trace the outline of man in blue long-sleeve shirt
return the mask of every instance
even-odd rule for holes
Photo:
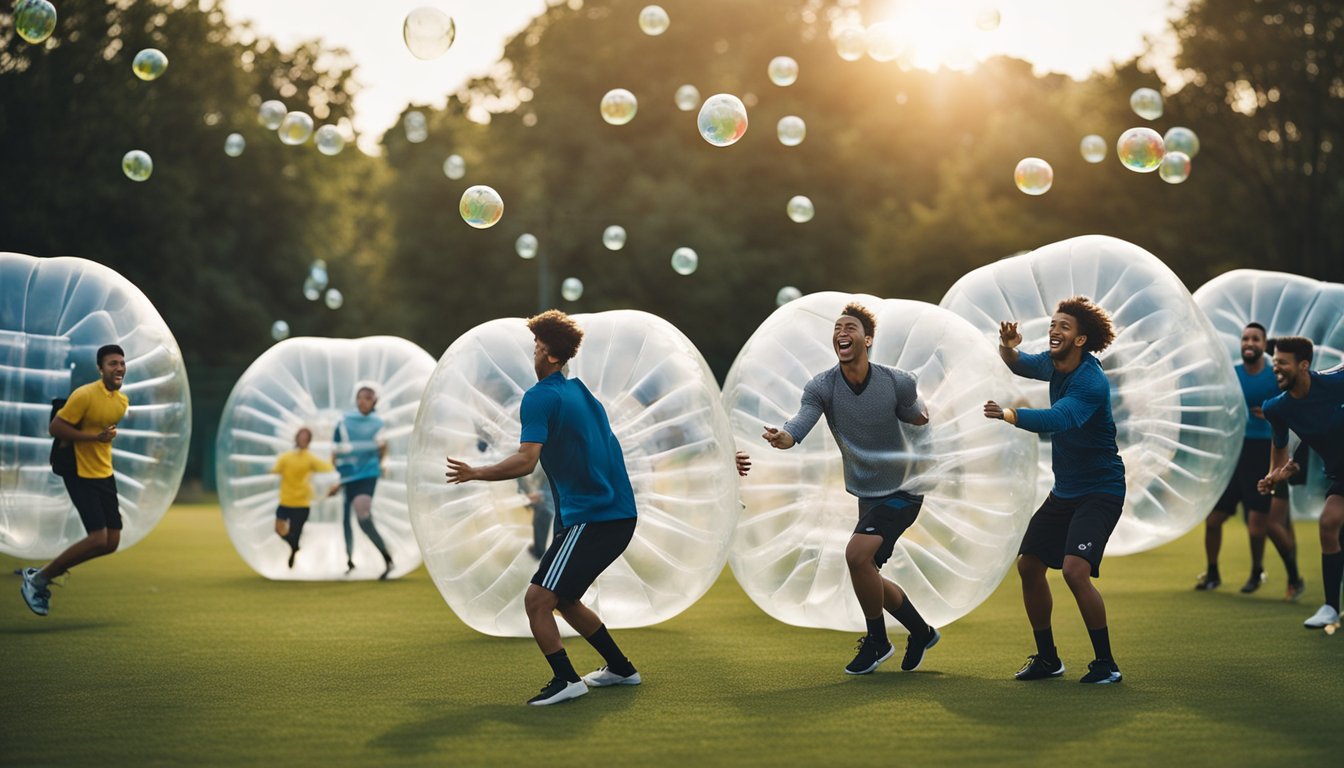
[[[1093,353],[1103,351],[1115,337],[1109,316],[1084,296],[1060,301],[1050,323],[1048,352],[1021,355],[1016,348],[1023,340],[1014,322],[1001,323],[999,355],[1018,376],[1049,381],[1050,409],[1013,409],[990,401],[983,407],[986,418],[1001,419],[1024,430],[1051,435],[1055,483],[1050,494],[1032,518],[1019,551],[1018,571],[1022,580],[1024,604],[1039,650],[1015,676],[1022,681],[1062,676],[1065,669],[1054,645],[1051,625],[1052,597],[1046,577],[1047,568],[1061,569],[1087,626],[1096,657],[1080,682],[1099,684],[1119,682],[1122,676],[1111,654],[1104,601],[1094,585],[1106,543],[1121,515],[1125,492],[1124,465],[1118,453],[1107,378]]]

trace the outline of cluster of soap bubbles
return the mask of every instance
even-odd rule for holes
[[[455,40],[456,29],[454,20],[440,9],[429,7],[421,7],[410,12],[405,18],[403,25],[403,38],[408,51],[421,60],[431,60],[444,54],[452,45]]]

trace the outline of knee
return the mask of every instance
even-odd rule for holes
[[[1268,528],[1267,517],[1264,513],[1258,513],[1254,512],[1249,515],[1248,524],[1248,533],[1252,536],[1265,536]]]
[[[1220,531],[1223,525],[1229,516],[1219,511],[1212,511],[1206,518],[1206,530],[1211,531]]]
[[[558,599],[555,593],[532,583],[527,590],[524,597],[524,605],[526,613],[530,616],[554,612],[558,605]]]
[[[845,552],[846,563],[851,572],[857,572],[862,570],[875,568],[874,559],[875,549],[853,540],[847,546]]]
[[[1091,564],[1086,560],[1071,557],[1066,559],[1063,568],[1064,579],[1071,590],[1076,591],[1086,586],[1090,586],[1091,578]]]
[[[1035,581],[1043,578],[1046,570],[1045,564],[1038,558],[1028,555],[1024,555],[1019,557],[1017,564],[1018,573],[1024,582]]]

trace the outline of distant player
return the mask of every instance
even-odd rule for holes
[[[332,490],[333,495],[338,489],[344,491],[343,528],[347,557],[347,574],[354,570],[353,553],[354,543],[352,525],[352,511],[360,527],[382,555],[386,567],[379,579],[387,579],[393,567],[393,559],[374,522],[372,515],[373,497],[381,472],[381,465],[387,446],[379,437],[385,422],[374,412],[378,396],[372,386],[359,387],[356,394],[356,408],[345,413],[337,426],[334,438],[335,465],[341,476],[341,484]]]
[[[129,400],[121,390],[127,367],[123,350],[118,345],[105,345],[98,349],[95,357],[100,379],[76,388],[49,424],[51,437],[73,444],[76,463],[76,475],[64,477],[65,486],[87,533],[86,537],[72,545],[41,569],[27,567],[22,574],[21,594],[29,608],[37,615],[44,616],[49,612],[50,582],[78,564],[117,551],[123,526],[112,462],[112,441],[117,437],[117,425],[129,408]]]
[[[1344,554],[1341,550],[1340,531],[1344,521],[1344,365],[1323,373],[1309,370],[1315,350],[1311,341],[1301,337],[1281,337],[1276,339],[1273,368],[1281,394],[1264,403],[1262,412],[1274,431],[1268,474],[1260,481],[1261,493],[1270,493],[1276,483],[1286,480],[1300,469],[1288,454],[1288,431],[1293,431],[1321,457],[1329,483],[1319,524],[1322,559],[1322,573],[1325,602],[1304,624],[1305,628],[1316,629],[1339,623],[1341,579],[1344,575]]]
[[[1018,569],[1021,578],[1025,608],[1035,636],[1037,651],[1016,674],[1018,681],[1058,677],[1066,671],[1054,645],[1051,624],[1053,600],[1046,576],[1047,568],[1061,569],[1089,632],[1095,655],[1080,683],[1095,684],[1117,683],[1123,678],[1111,652],[1104,601],[1091,580],[1097,578],[1106,543],[1121,516],[1125,493],[1124,466],[1118,452],[1107,378],[1093,353],[1105,350],[1115,337],[1109,315],[1084,296],[1060,301],[1050,323],[1048,352],[1021,355],[1016,348],[1023,341],[1015,322],[1001,322],[999,354],[1010,369],[1019,376],[1049,381],[1050,409],[1007,409],[990,400],[983,409],[986,418],[1001,419],[1026,431],[1051,434],[1054,488],[1030,521],[1019,552]]]
[[[823,414],[841,452],[847,491],[858,498],[858,523],[846,547],[846,559],[854,591],[867,624],[867,634],[859,640],[857,656],[844,668],[849,675],[870,674],[895,653],[884,624],[883,609],[892,614],[910,632],[901,668],[911,672],[921,664],[926,651],[938,643],[941,634],[923,619],[902,589],[879,572],[891,555],[900,536],[916,521],[924,497],[901,488],[909,467],[905,461],[891,458],[902,451],[901,424],[928,425],[928,412],[918,395],[915,375],[900,369],[869,362],[876,321],[870,310],[854,302],[845,307],[833,328],[832,343],[839,363],[812,378],[803,390],[800,412],[779,428],[765,427],[763,438],[776,449],[788,449],[805,438]],[[739,474],[745,474],[751,464],[743,465],[744,454],[738,454]]]
[[[303,528],[308,520],[312,496],[311,477],[314,473],[335,471],[332,463],[314,455],[307,450],[312,438],[311,430],[303,426],[295,435],[295,449],[279,455],[270,472],[280,475],[279,505],[276,511],[275,532],[292,548],[288,560],[288,567],[293,568]]]
[[[447,475],[450,482],[513,480],[530,474],[540,460],[550,483],[555,505],[555,535],[543,556],[524,598],[533,637],[553,670],[553,679],[527,704],[539,706],[555,704],[586,694],[589,686],[640,685],[640,674],[614,641],[600,617],[581,602],[582,596],[599,575],[623,553],[633,536],[638,515],[620,444],[613,433],[605,410],[580,379],[566,377],[562,370],[579,349],[583,331],[565,313],[551,309],[527,320],[535,339],[534,366],[539,382],[526,392],[521,403],[521,433],[519,451],[493,466],[477,468],[449,456]],[[566,654],[554,616],[555,610],[600,653],[607,665],[580,678]]]

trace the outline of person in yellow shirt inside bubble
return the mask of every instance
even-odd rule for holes
[[[299,429],[295,437],[295,449],[279,455],[270,472],[280,475],[279,505],[276,511],[275,529],[277,534],[289,544],[291,551],[288,561],[289,568],[293,568],[302,530],[310,514],[310,505],[313,494],[310,481],[312,474],[336,471],[331,461],[314,455],[307,450],[313,436],[311,430],[305,427]]]
[[[87,532],[86,537],[73,544],[43,568],[25,568],[22,573],[21,594],[29,608],[40,617],[49,614],[50,582],[82,562],[117,551],[123,526],[112,462],[112,442],[117,436],[117,424],[129,408],[128,398],[120,391],[126,372],[125,354],[119,345],[104,345],[97,350],[96,359],[100,379],[75,389],[50,423],[49,435],[74,447],[76,472],[63,478],[69,495]]]

